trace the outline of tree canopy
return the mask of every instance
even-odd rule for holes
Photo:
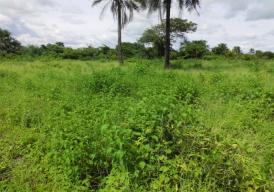
[[[157,56],[164,56],[165,48],[165,28],[166,22],[164,19],[163,22],[148,29],[144,31],[144,32],[142,36],[139,40],[140,43],[145,44],[151,44],[156,51],[157,49]],[[187,20],[185,20],[178,18],[172,18],[170,21],[171,29],[170,38],[172,43],[171,44],[171,48],[173,43],[174,43],[179,40],[183,41],[187,40],[185,34],[191,32],[195,32],[197,29],[197,24]]]
[[[21,48],[22,48],[21,43],[14,38],[12,37],[10,32],[4,29],[1,29],[0,27],[0,55],[13,54],[20,52]]]
[[[187,42],[183,44],[182,45],[180,49],[181,54],[186,58],[197,58],[199,59],[204,57],[209,51],[209,46],[208,46],[206,41],[202,40],[198,40],[198,41]]]
[[[217,55],[224,55],[229,51],[229,47],[228,49],[227,44],[223,43],[221,43],[216,46],[217,47],[212,48],[212,52]]]
[[[171,41],[171,11],[172,3],[176,0],[147,0],[147,2],[148,12],[152,12],[157,11],[160,13],[160,18],[164,12],[165,14],[165,32],[164,30],[165,38],[165,68],[169,68],[171,67],[170,62]],[[183,9],[187,9],[188,11],[197,10],[197,7],[201,6],[200,5],[200,0],[177,0],[178,5],[177,7],[181,12]]]

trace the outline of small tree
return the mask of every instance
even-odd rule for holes
[[[149,29],[148,29],[144,32],[142,36],[138,41],[138,43],[146,45],[151,45],[153,47],[155,54],[155,56],[160,57],[164,56],[165,49],[164,38],[158,30],[154,27],[153,27]]]
[[[274,53],[270,51],[267,51],[263,53],[263,57],[266,59],[274,59]]]
[[[249,54],[254,55],[256,52],[254,48],[252,48],[249,50]]]
[[[21,50],[22,48],[21,43],[11,36],[11,33],[8,31],[0,28],[0,55],[13,54],[18,54]]]
[[[235,46],[232,50],[233,53],[237,55],[241,55],[242,53],[241,47],[237,46]]]
[[[263,58],[263,51],[259,50],[256,50],[255,52],[255,56],[258,58]]]
[[[209,51],[209,46],[208,46],[206,41],[202,40],[198,40],[200,41],[185,42],[187,43],[181,45],[180,51],[181,55],[185,56],[187,58],[195,58],[200,59],[204,57]]]
[[[61,42],[57,42],[53,44],[50,43],[46,45],[42,45],[41,48],[43,52],[43,56],[44,55],[51,57],[62,57],[64,52],[65,46],[64,47],[64,43]]]
[[[156,51],[157,56],[160,57],[164,56],[165,52],[165,32],[166,20],[163,20],[162,23],[157,25],[153,26],[145,31],[142,36],[139,40],[138,42],[144,44],[151,44]],[[197,30],[197,24],[194,23],[190,21],[181,19],[179,18],[172,18],[170,21],[170,42],[171,40],[170,47],[170,51],[172,48],[172,44],[176,42],[176,40],[181,40],[185,41],[186,39],[185,33],[194,32]]]
[[[143,49],[142,45],[138,44],[139,43],[123,42],[122,45],[123,55],[125,58],[136,57],[140,55],[141,55],[141,50]]]
[[[23,49],[22,54],[29,57],[33,58],[41,56],[43,54],[43,50],[39,47],[41,46],[28,45],[30,46],[25,46]]]
[[[171,45],[172,47],[172,43],[177,39],[181,39],[185,40],[186,38],[185,34],[187,33],[194,32],[197,30],[197,24],[187,20],[185,20],[178,18],[171,18],[170,21],[170,37]],[[155,26],[155,28],[159,28],[157,30],[160,32],[162,37],[165,37],[165,32],[166,20],[162,20],[161,24]]]
[[[215,46],[212,50],[213,53],[217,55],[221,55],[225,56],[229,51],[229,50],[226,44],[222,43],[220,44],[216,47]]]
[[[170,36],[171,30],[171,13],[172,1],[174,4],[175,0],[147,0],[149,9],[149,12],[159,11],[161,14],[161,16],[163,11],[165,14],[166,23],[165,24],[165,68],[170,68],[170,60],[171,40],[171,34]],[[200,0],[177,0],[178,6],[177,8],[180,10],[186,9],[189,11],[196,10],[197,8],[200,4]]]

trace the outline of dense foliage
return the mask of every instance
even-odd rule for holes
[[[61,59],[84,60],[115,60],[117,56],[118,45],[116,48],[112,48],[105,45],[98,47],[91,46],[80,48],[74,48],[66,47],[63,42],[50,43],[46,45],[36,46],[33,45],[23,46],[17,40],[11,36],[10,32],[0,29],[0,58],[17,58],[26,60],[41,59]],[[195,23],[189,21],[176,18],[171,18],[171,39],[173,43],[180,41],[181,45],[179,50],[172,49],[170,55],[171,59],[186,58],[197,59],[215,56],[236,59],[254,60],[255,59],[264,59],[269,60],[274,59],[274,53],[269,51],[263,51],[252,49],[248,53],[244,53],[239,46],[235,46],[231,51],[226,44],[222,43],[212,49],[211,50],[206,41],[202,40],[187,41],[185,33],[194,32],[197,27]],[[165,52],[164,37],[164,31],[165,20],[163,23],[152,27],[146,30],[141,37],[136,43],[126,42],[120,44],[123,52],[123,56],[125,59],[132,58],[137,58],[154,59],[163,57]]]
[[[12,37],[10,32],[6,30],[0,28],[0,56],[4,56],[10,54],[15,54],[19,53],[21,49],[21,45],[19,41]]]
[[[165,53],[165,28],[166,22],[164,19],[160,24],[153,26],[149,29],[145,30],[141,37],[138,41],[140,44],[147,45],[152,45],[152,47],[155,53],[154,54],[158,57],[163,57]],[[170,28],[171,26],[170,32],[170,36],[171,42],[174,43],[177,41],[183,41],[183,43],[186,39],[186,33],[195,32],[197,29],[197,24],[187,20],[183,20],[179,18],[172,18],[170,21]],[[172,43],[171,45],[172,48]]]
[[[255,60],[249,61],[216,59],[218,60],[177,60],[174,64],[179,70],[162,71],[161,61],[128,60],[123,67],[117,67],[117,62],[81,61],[5,61],[0,64],[0,191],[156,191],[273,191],[273,162],[274,78],[274,61]]]
[[[229,49],[225,43],[220,43],[220,44],[213,48],[212,47],[212,52],[217,55],[226,55],[229,51]]]
[[[0,29],[0,191],[100,191],[104,192],[153,191],[241,192],[267,192],[274,191],[274,145],[273,141],[274,117],[274,52],[250,49],[249,53],[244,53],[238,45],[231,49],[223,42],[211,49],[205,40],[187,41],[185,34],[196,31],[197,25],[190,21],[170,17],[173,0],[94,0],[93,5],[104,3],[102,13],[109,8],[117,22],[118,41],[115,49],[107,46],[74,48],[66,47],[63,42],[59,42],[36,46],[32,45],[24,46],[6,30]],[[146,7],[149,13],[156,11],[165,16],[161,23],[146,30],[137,42],[122,42],[122,28],[132,20],[134,12]],[[179,10],[197,10],[201,0],[177,0]],[[178,51],[172,48],[176,41],[182,43]],[[165,55],[165,68],[171,70],[163,70],[160,63]],[[118,55],[119,65],[114,61]]]
[[[195,41],[183,43],[180,49],[180,53],[186,58],[193,58],[200,59],[207,55],[209,52],[209,46],[208,46],[206,41],[201,40],[199,41]]]

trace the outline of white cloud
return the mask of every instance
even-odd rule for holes
[[[270,19],[274,19],[274,1],[272,0],[265,0],[263,1],[256,1],[255,3],[251,4],[248,10],[247,11],[247,20],[253,21],[255,20]]]
[[[36,13],[38,14],[38,13],[46,8],[55,7],[53,6],[57,5],[54,1],[50,0],[29,0],[25,1],[21,0],[0,0],[1,13],[12,17],[21,15],[23,16],[28,15],[32,15]]]

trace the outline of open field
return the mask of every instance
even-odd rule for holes
[[[49,61],[20,61],[8,60],[0,62],[0,191],[156,191],[274,191],[274,164],[274,61],[255,60],[251,61],[218,59],[214,60],[180,60],[172,62],[177,69],[162,70],[162,60],[128,60],[121,68],[116,62],[55,60]]]

